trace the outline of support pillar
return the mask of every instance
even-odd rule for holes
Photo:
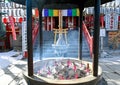
[[[82,27],[83,15],[83,7],[80,7],[79,9],[80,13],[79,18],[80,23],[79,21],[80,25],[78,26],[80,26],[79,31],[79,45],[80,43],[79,48],[79,57],[78,57],[81,61],[82,59],[82,39],[83,41],[82,36],[83,38],[82,33]]]
[[[94,36],[93,41],[93,55],[94,53],[93,58],[93,76],[98,76],[98,65],[99,51],[99,38],[100,24],[100,8],[101,0],[95,0],[95,4],[94,7],[95,11],[94,16],[94,33],[93,38]]]
[[[33,49],[32,36],[32,0],[26,0],[27,12],[27,43],[28,57],[28,76],[33,76]]]
[[[42,48],[43,42],[43,38],[42,25],[42,9],[39,8],[38,11],[39,9],[39,34],[40,38],[39,36],[40,40],[40,61],[42,59],[43,47]]]

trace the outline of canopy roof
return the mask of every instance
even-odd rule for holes
[[[77,6],[80,8],[81,7],[85,8],[83,7],[89,7],[94,6],[94,0],[32,0],[32,6],[35,7],[41,8],[41,9],[45,7],[47,8],[49,7],[50,8],[62,9],[71,8],[72,7],[73,8]],[[10,0],[16,3],[22,4],[25,5],[26,3],[25,4],[26,0]],[[109,2],[114,0],[101,0],[101,4],[103,4]],[[61,5],[50,5],[51,4],[60,4]],[[46,6],[47,4],[49,6],[47,7]],[[63,4],[65,5],[60,6],[62,5],[61,4]],[[67,7],[66,5],[67,3]],[[70,5],[71,4],[73,5]]]

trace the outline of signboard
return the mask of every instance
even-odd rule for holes
[[[118,29],[118,14],[117,14],[113,12],[114,13],[106,14],[105,17],[105,26],[106,30],[111,31],[119,30]]]
[[[101,37],[105,37],[106,36],[106,32],[105,29],[100,29],[100,35]]]

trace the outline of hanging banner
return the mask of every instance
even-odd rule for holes
[[[27,44],[27,25],[26,21],[23,21],[22,24],[22,47],[23,57],[26,58],[28,57]]]
[[[67,16],[67,10],[62,10],[62,16]]]
[[[106,14],[106,7],[103,7],[103,14]]]
[[[42,11],[42,16],[43,18],[45,14],[44,13],[44,8]],[[34,10],[33,13],[34,15]]]
[[[107,14],[111,13],[111,11],[110,7],[107,7],[105,11],[105,14]]]
[[[59,15],[59,11],[57,10],[53,10],[53,16],[58,16]]]
[[[45,18],[47,16],[49,16],[49,12],[48,9],[44,9],[44,14]]]
[[[80,12],[78,8],[77,9],[77,16],[81,15],[80,14]]]
[[[103,14],[104,14],[104,8],[102,7],[100,7],[100,13]]]
[[[67,16],[72,16],[72,9],[68,9],[67,12]]]
[[[36,7],[35,12],[35,17],[39,17],[39,11]]]
[[[105,17],[105,26],[106,30],[113,31],[118,30],[118,14],[114,13],[109,13],[111,14],[106,14]]]
[[[79,9],[77,8],[75,9],[69,9],[61,10],[62,12],[62,16],[79,16]],[[59,14],[58,10],[54,9],[43,9],[42,11],[42,15],[43,17],[54,16],[59,16]]]
[[[77,9],[72,9],[72,14],[73,16],[77,16]]]
[[[13,38],[13,40],[17,40],[16,37],[15,27],[14,24],[14,20],[13,16],[9,16],[9,19],[11,26]]]
[[[25,20],[23,23],[22,21],[22,51],[24,51],[22,52],[27,51],[27,25]]]
[[[51,16],[53,16],[53,10],[51,9],[48,10],[48,15]]]
[[[106,14],[105,17],[105,26],[106,30],[108,30],[110,25],[109,21],[110,23],[110,14]]]
[[[120,13],[119,9],[120,9],[119,7],[115,7],[117,8],[114,8],[115,13],[119,14]]]

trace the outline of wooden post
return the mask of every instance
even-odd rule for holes
[[[43,47],[42,48],[43,42],[43,38],[42,25],[42,9],[39,8],[39,30],[40,42],[40,61],[42,59]]]
[[[26,0],[27,12],[27,43],[28,57],[28,76],[33,76],[33,49],[32,36],[32,0]]]
[[[94,52],[93,59],[93,76],[98,76],[98,64],[99,50],[99,32],[100,28],[99,30],[100,26],[100,19],[99,21],[100,17],[100,6],[101,0],[95,0],[95,6],[94,4],[95,9],[94,20],[94,35],[92,36],[94,36],[93,40],[94,38],[93,42],[94,40],[93,45],[93,54]]]
[[[82,19],[83,15],[83,7],[80,7],[79,10],[80,11],[79,18],[80,23],[79,21],[80,24],[79,35],[79,45],[80,43],[79,48],[79,57],[78,57],[81,61],[82,59],[82,39],[83,41],[82,36],[83,38],[82,33],[82,25],[83,17]]]

